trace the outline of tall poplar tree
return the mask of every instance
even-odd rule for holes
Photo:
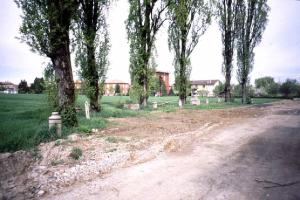
[[[90,101],[90,110],[98,112],[102,109],[99,104],[99,96],[101,97],[103,86],[106,76],[108,61],[107,57],[109,52],[110,47],[109,42],[106,19],[109,6],[109,0],[79,0],[80,5],[78,12],[77,25],[74,30],[75,35],[77,43],[76,54],[76,64],[80,66],[80,75],[83,79],[86,87],[86,93]]]
[[[73,78],[70,55],[70,45],[69,32],[72,20],[77,9],[78,5],[76,0],[15,0],[18,7],[22,9],[22,24],[20,28],[21,37],[20,39],[28,44],[32,49],[34,51],[51,59],[53,68],[56,76],[56,81],[58,85],[58,94],[59,110],[63,118],[65,124],[73,126],[77,124],[77,121],[75,109],[75,88]]]
[[[237,45],[237,64],[238,68],[237,73],[238,80],[241,86],[242,90],[242,103],[246,103],[247,93],[247,84],[250,80],[249,75],[253,68],[254,60],[254,49],[256,45],[260,43],[262,36],[267,24],[268,12],[270,9],[267,4],[267,0],[239,0],[238,5],[238,16],[237,20],[238,24]]]
[[[222,34],[223,52],[223,65],[222,70],[224,74],[225,78],[224,92],[225,94],[225,102],[228,102],[231,98],[231,80],[233,65],[233,58],[235,46],[235,42],[237,29],[237,1],[241,1],[239,0],[216,0],[217,15],[219,23],[219,26]]]
[[[190,56],[197,44],[201,35],[203,35],[211,21],[211,16],[210,7],[207,1],[203,0],[171,0],[171,3],[169,7],[169,15],[171,20],[168,31],[169,37],[169,49],[174,52],[175,78],[175,83],[176,87],[179,92],[179,100],[182,106],[186,101],[187,93],[189,85],[189,78],[191,69],[191,65]]]
[[[129,0],[130,7],[129,14],[128,18],[126,22],[127,26],[128,39],[130,43],[130,69],[131,81],[132,85],[131,91],[136,92],[138,97],[139,103],[141,105],[146,106],[149,94],[150,79],[153,71],[149,64],[157,32],[164,23],[166,19],[163,15],[168,5],[168,1],[162,0]]]

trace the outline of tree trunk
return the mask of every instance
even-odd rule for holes
[[[224,94],[225,92],[224,96],[225,94],[225,102],[227,102],[231,101],[231,88],[230,84],[231,76],[229,73],[227,73],[225,79]]]
[[[95,77],[95,79],[89,82],[89,87],[93,88],[91,93],[90,100],[90,107],[91,111],[97,112],[101,111],[101,107],[99,105],[99,101],[98,103],[99,97],[99,91],[98,78],[96,79]]]
[[[225,102],[227,102],[231,101],[231,83],[230,85],[231,79],[232,61],[233,49],[232,51],[231,44],[231,34],[230,32],[226,32],[225,35],[225,50],[224,54],[225,58],[225,86],[224,90],[225,96]]]
[[[231,78],[232,64],[233,50],[234,46],[233,43],[235,38],[234,37],[234,29],[233,31],[234,23],[234,15],[232,9],[232,3],[234,3],[230,0],[228,0],[226,6],[224,3],[224,13],[225,11],[227,17],[225,18],[223,23],[225,23],[224,34],[224,50],[223,54],[225,63],[225,86],[224,90],[225,96],[225,102],[227,102],[231,101],[231,84],[230,86]]]
[[[247,102],[247,97],[246,84],[244,81],[242,84],[242,104],[246,104]]]
[[[143,88],[143,92],[142,99],[140,104],[144,107],[148,106],[147,105],[148,98],[147,95],[148,90],[147,87],[147,78],[144,79]]]
[[[91,111],[99,112],[100,111],[99,102],[98,104],[99,91],[98,78],[99,80],[98,73],[96,68],[95,53],[95,49],[92,43],[91,45],[87,45],[87,55],[88,63],[87,67],[88,75],[88,82],[89,92],[90,106]]]
[[[187,90],[187,86],[186,67],[186,48],[187,36],[187,32],[186,27],[182,28],[181,29],[181,34],[182,34],[180,39],[181,45],[181,49],[179,61],[179,68],[180,66],[179,73],[179,100],[180,100],[182,104],[180,105],[184,105],[186,102]]]
[[[186,85],[185,68],[185,64],[183,60],[184,59],[179,59],[181,60],[180,63],[180,72],[179,77],[180,75],[179,96],[179,100],[181,101],[181,105],[184,105],[186,102]]]
[[[77,125],[77,121],[75,109],[75,87],[73,79],[72,69],[71,64],[69,46],[67,45],[58,49],[54,52],[52,57],[51,59],[53,64],[57,79],[58,89],[58,94],[59,110],[66,125],[74,126]]]

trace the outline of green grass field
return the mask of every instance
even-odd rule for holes
[[[48,118],[52,111],[48,108],[46,95],[24,94],[11,95],[7,94],[0,94],[0,152],[13,151],[24,149],[32,149],[40,143],[57,139],[57,137],[52,133],[48,131]],[[89,133],[92,128],[104,128],[109,124],[106,118],[113,117],[125,117],[149,114],[152,110],[151,105],[154,101],[158,103],[159,110],[163,112],[171,112],[178,109],[178,97],[150,97],[149,100],[150,103],[148,107],[138,111],[134,111],[122,108],[124,103],[129,100],[129,97],[125,96],[104,97],[101,99],[102,111],[101,113],[91,113],[91,120],[85,119],[84,112],[84,102],[88,99],[84,96],[80,95],[77,99],[76,103],[78,107],[82,108],[82,111],[78,113],[79,125],[77,127],[70,129],[63,128],[63,136],[73,132]],[[204,103],[205,99],[201,97],[201,106],[184,105],[184,109],[219,109],[237,106],[241,106],[240,100],[237,100],[233,103],[218,103],[216,98],[209,98],[210,102],[208,105]],[[254,99],[254,104],[260,104],[274,101],[274,99],[261,99]]]

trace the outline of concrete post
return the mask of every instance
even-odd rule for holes
[[[89,104],[86,100],[85,105],[85,110],[86,118],[89,119],[90,119],[89,106]]]
[[[61,137],[62,131],[62,124],[61,117],[58,112],[52,112],[52,114],[49,118],[49,131],[53,126],[56,130],[56,134],[60,137]]]
[[[153,109],[157,109],[157,105],[158,107],[157,103],[158,102],[153,102]]]
[[[183,106],[183,101],[182,103],[181,99],[179,99],[178,104],[181,109]]]

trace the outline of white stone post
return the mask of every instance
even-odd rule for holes
[[[49,118],[49,130],[53,127],[55,127],[56,131],[56,134],[60,137],[61,137],[62,129],[62,124],[61,117],[58,112],[52,112],[52,114]]]
[[[86,100],[85,103],[85,110],[86,118],[89,119],[90,119],[90,113],[89,110],[90,112],[89,105],[89,104]]]
[[[206,104],[209,104],[209,100],[210,99],[206,98]]]
[[[158,102],[153,102],[153,109],[157,109],[157,105],[158,107],[157,103]]]
[[[218,99],[218,103],[222,102],[221,101],[219,97]]]
[[[180,98],[178,104],[181,109],[183,105],[183,102],[181,100]]]

